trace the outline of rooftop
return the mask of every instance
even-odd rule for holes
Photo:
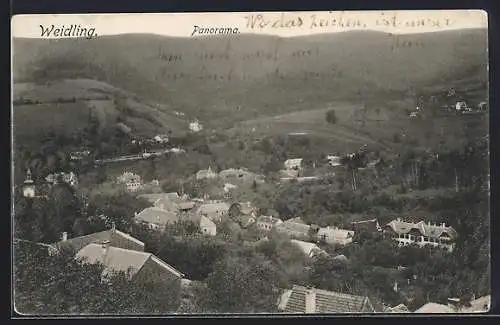
[[[415,311],[414,313],[425,313],[423,314],[436,313],[440,314],[449,313],[455,313],[455,311],[451,308],[445,305],[431,302],[424,305]]]
[[[398,234],[404,234],[408,233],[413,230],[417,231],[422,235],[427,237],[436,238],[440,237],[444,234],[448,235],[452,239],[456,238],[458,235],[454,228],[450,226],[447,226],[443,223],[439,225],[428,223],[421,221],[417,223],[410,222],[406,222],[398,218],[399,219],[394,220],[387,224],[387,227],[389,227]]]
[[[104,273],[124,271],[125,272],[130,271],[130,276],[137,274],[149,258],[158,265],[179,277],[183,277],[183,274],[171,266],[156,257],[150,253],[136,251],[93,243],[86,246],[78,252],[75,258],[80,259],[91,264],[99,263],[105,266]]]
[[[336,292],[294,285],[292,289],[285,291],[281,298],[280,309],[287,313],[350,313],[373,312],[375,311],[367,296],[365,297],[359,296]],[[306,296],[311,294],[314,299],[315,310],[307,310],[306,301]]]
[[[113,230],[115,235],[119,236],[135,243],[143,247],[144,247],[144,243],[141,241],[125,233],[115,229],[115,230],[111,229],[109,230],[93,233],[86,235],[72,238],[55,243],[51,244],[51,247],[60,247],[58,248],[66,247],[70,247],[76,252],[80,250],[84,247],[91,243],[98,243],[106,241],[112,241],[113,237]]]

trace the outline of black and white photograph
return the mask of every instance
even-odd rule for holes
[[[482,10],[409,10],[405,11],[345,11],[16,15],[11,19],[12,71],[11,141],[12,227],[12,313],[21,316],[125,316],[220,315],[224,314],[285,316],[310,315],[404,315],[489,313],[491,305],[488,15]]]

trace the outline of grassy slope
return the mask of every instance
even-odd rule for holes
[[[245,125],[256,124],[255,119],[303,110],[316,110],[312,115],[293,115],[276,130],[313,128],[315,132],[347,142],[365,142],[382,132],[392,135],[395,129],[407,128],[401,122],[402,117],[393,114],[387,103],[392,100],[400,100],[405,97],[409,89],[442,90],[451,86],[476,87],[486,81],[486,30],[465,30],[458,31],[400,36],[400,41],[412,41],[415,46],[394,48],[395,38],[389,34],[374,32],[353,32],[284,39],[268,36],[243,35],[233,36],[230,40],[218,38],[173,38],[150,35],[127,35],[103,37],[92,40],[40,40],[14,39],[14,75],[16,81],[43,81],[64,78],[80,78],[100,80],[95,86],[87,85],[83,88],[96,93],[111,85],[124,90],[137,111],[145,111],[166,128],[187,124],[175,119],[171,111],[186,112],[186,119],[197,117],[210,126],[232,127],[234,123],[249,120]],[[340,100],[355,102],[358,108],[363,100],[369,100],[379,106],[388,123],[371,127],[368,134],[362,134],[349,113],[336,103]],[[332,128],[321,122],[322,110],[335,106],[345,124]],[[160,60],[159,53],[183,55],[181,61]],[[139,129],[148,130],[154,127],[145,118],[130,118],[139,124],[144,123]],[[299,57],[292,54],[299,50],[310,51],[310,55]],[[320,76],[303,78],[306,71],[322,73]],[[396,109],[407,109],[410,102],[399,102]],[[199,59],[205,53],[214,54],[214,59]],[[284,77],[272,78],[277,68]],[[229,60],[217,56],[225,53],[229,54]],[[233,78],[227,80],[230,70]],[[160,106],[146,104],[155,102]]]

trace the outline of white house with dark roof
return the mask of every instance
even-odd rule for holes
[[[400,217],[397,219],[392,221],[384,227],[384,232],[397,241],[400,246],[412,244],[416,244],[421,247],[426,246],[439,247],[447,250],[451,252],[455,246],[454,242],[458,236],[458,235],[454,228],[443,223],[438,225],[427,222],[421,221],[417,223],[403,221]]]
[[[375,313],[376,311],[369,298],[365,296],[358,296],[349,294],[330,291],[315,288],[311,288],[295,285],[291,289],[285,290],[278,300],[278,309],[284,313],[295,314],[299,313],[308,314],[319,314],[323,313],[327,314],[346,313]]]

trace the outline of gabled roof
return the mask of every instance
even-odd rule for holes
[[[62,241],[49,245],[55,248],[59,248],[70,247],[76,252],[80,250],[89,244],[94,243],[100,243],[106,241],[111,241],[111,245],[113,245],[112,241],[113,239],[113,231],[114,231],[114,234],[137,244],[144,247],[144,243],[141,241],[125,233],[118,230],[114,230],[109,230],[93,233],[87,235],[76,237]]]
[[[230,207],[227,203],[223,202],[220,202],[216,203],[207,203],[200,206],[197,211],[201,214],[208,214],[220,212],[226,212],[228,211]]]
[[[322,251],[316,244],[308,242],[292,239],[291,242],[299,247],[303,252],[305,254],[309,256],[310,256],[312,252],[317,251]]]
[[[451,308],[445,305],[431,302],[424,305],[415,311],[414,313],[427,313],[425,314],[432,313],[436,313],[440,314],[447,313],[455,313],[455,311]]]
[[[335,227],[333,227],[327,226],[329,227],[324,227],[319,229],[317,235],[320,236],[326,235],[329,236],[329,235],[339,239],[345,239],[354,236],[354,231],[350,230],[346,230]]]
[[[164,225],[178,221],[178,217],[176,213],[171,212],[155,207],[150,207],[145,209],[134,217],[139,220],[144,222],[157,224]]]
[[[287,220],[277,225],[277,229],[285,232],[289,232],[300,233],[306,236],[309,234],[309,229],[310,231],[311,226],[302,223],[298,223],[291,221]]]
[[[288,219],[283,222],[287,223],[293,223],[306,225],[306,224],[300,217],[296,217],[294,218]]]
[[[148,259],[150,259],[161,267],[173,274],[179,277],[183,277],[183,274],[171,266],[156,257],[150,253],[142,252],[98,244],[89,244],[80,250],[74,258],[79,259],[91,264],[100,263],[105,267],[104,273],[117,272],[123,271],[124,272],[130,271],[130,276],[137,274],[144,265]]]
[[[359,296],[336,292],[313,288],[309,289],[302,286],[294,285],[292,289],[285,292],[282,296],[280,306],[283,311],[287,313],[342,313],[357,313],[366,312],[370,313],[375,311],[368,297]],[[306,296],[309,294],[314,294],[315,298],[315,311],[308,311],[306,308]]]
[[[442,234],[446,234],[453,239],[457,237],[457,233],[453,227],[443,224],[439,225],[435,225],[421,221],[417,223],[407,222],[403,221],[400,219],[396,219],[387,224],[392,230],[398,234],[406,234],[413,230],[419,231],[421,235],[432,238],[439,238]]]
[[[386,308],[385,312],[388,313],[410,313],[410,312],[407,306],[403,304],[399,304],[399,305],[392,307],[390,307]]]

